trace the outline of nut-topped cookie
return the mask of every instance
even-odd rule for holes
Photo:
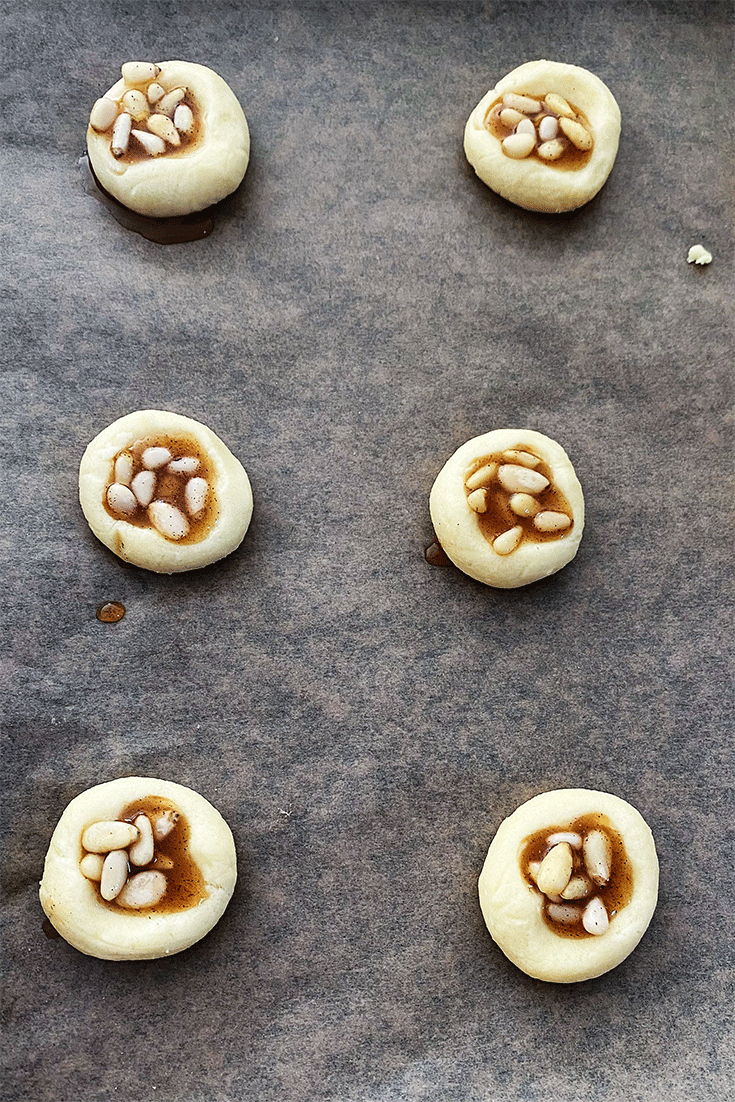
[[[658,861],[651,831],[637,810],[616,795],[584,789],[568,789],[543,793],[524,804],[502,823],[490,846],[478,885],[481,908],[488,930],[505,955],[530,976],[548,981],[568,983],[593,978],[615,967],[631,953],[647,929],[656,906],[658,891]]]
[[[130,777],[100,784],[76,797],[65,810],[53,834],[46,860],[39,894],[43,910],[60,935],[82,952],[105,959],[144,959],[177,953],[195,943],[216,924],[229,902],[236,882],[236,856],[231,831],[218,811],[199,794],[184,786],[153,778]]]
[[[525,585],[558,571],[576,555],[584,527],[584,500],[580,485],[567,454],[557,442],[534,430],[495,430],[468,441],[458,449],[441,470],[430,493],[430,510],[437,540],[451,561],[470,577],[492,586],[507,589]]]
[[[165,410],[143,410],[121,417],[90,442],[80,463],[79,490],[81,507],[95,535],[123,560],[163,574],[203,567],[231,553],[241,542],[249,525],[253,507],[252,492],[246,471],[217,435],[198,421]]]
[[[185,215],[208,208],[234,191],[242,180],[248,164],[250,144],[248,127],[242,108],[224,79],[206,66],[181,61],[129,62],[122,66],[122,77],[91,108],[87,133],[88,157],[98,181],[106,191],[130,210],[154,218]]]
[[[511,72],[483,97],[468,119],[465,131],[465,154],[480,178],[493,190],[515,204],[528,209],[550,213],[570,211],[589,201],[605,183],[616,157],[620,131],[620,110],[611,92],[597,76],[577,66],[543,60],[526,63]]]

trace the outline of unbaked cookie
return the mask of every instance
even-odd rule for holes
[[[246,171],[251,143],[244,111],[226,82],[214,71],[202,65],[179,61],[167,61],[159,63],[133,62],[122,65],[122,77],[93,106],[87,133],[88,155],[97,180],[107,192],[129,209],[150,217],[180,216],[200,211],[223,199],[238,187]]]
[[[218,811],[203,796],[179,784],[152,778],[129,777],[100,784],[78,795],[66,808],[52,836],[39,891],[43,910],[59,934],[81,952],[104,959],[125,960],[153,958],[180,952],[204,937],[220,919],[233,893],[237,875],[235,849],[231,831]]]
[[[79,493],[82,510],[94,534],[121,559],[159,573],[173,573],[203,567],[228,555],[239,546],[249,526],[253,505],[251,486],[244,468],[221,440],[202,423],[164,410],[141,410],[118,419],[90,442],[82,458],[79,474]]]
[[[575,557],[584,529],[584,501],[581,487],[565,450],[551,438],[532,430],[497,429],[468,441],[453,454],[437,476],[430,495],[430,512],[437,539],[449,559],[463,572],[485,584],[500,588],[513,588],[534,582],[558,571]]]
[[[658,860],[651,831],[637,810],[615,795],[584,789],[568,789],[543,793],[526,802],[501,824],[490,846],[478,884],[481,908],[489,933],[507,957],[530,976],[551,982],[568,983],[594,978],[617,966],[632,952],[647,929],[658,899]]]
[[[619,107],[611,92],[598,77],[581,67],[543,60],[525,63],[508,74],[484,96],[470,116],[465,129],[464,147],[468,159],[483,182],[506,199],[526,209],[557,214],[575,209],[589,201],[607,181],[617,153],[621,123]]]

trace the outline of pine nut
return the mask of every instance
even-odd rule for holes
[[[80,870],[86,878],[95,881],[100,881],[104,863],[104,859],[101,854],[93,853],[88,853],[80,860]]]
[[[508,502],[511,509],[517,516],[528,517],[534,517],[541,507],[534,497],[528,494],[521,493],[517,493],[512,495]]]
[[[161,872],[153,870],[146,870],[132,876],[117,897],[118,905],[130,909],[142,909],[154,906],[162,899],[166,891],[167,883],[165,875]]]
[[[570,880],[566,887],[561,893],[562,900],[575,900],[583,898],[590,893],[591,886],[588,880],[584,877],[578,876],[574,876]]]
[[[106,853],[119,849],[124,849],[138,838],[139,831],[132,823],[117,821],[100,821],[92,824],[86,828],[82,835],[81,842],[83,848],[89,852],[101,854]]]
[[[126,112],[122,112],[117,117],[114,124],[111,146],[111,153],[117,158],[123,156],[127,150],[131,133],[132,123],[132,118],[130,114]]]
[[[529,872],[534,881],[537,881],[538,876],[538,872],[541,866],[541,862],[537,860],[529,861]]]
[[[526,493],[535,494],[543,492],[549,486],[549,480],[539,473],[519,465],[507,464],[499,467],[498,478],[503,488],[510,493]]]
[[[164,447],[150,447],[145,450],[142,455],[142,462],[145,467],[149,469],[157,469],[168,463],[172,457],[170,451]]]
[[[161,72],[160,67],[152,63],[138,62],[129,62],[122,65],[121,72],[123,78],[126,84],[135,86],[146,84],[150,81],[154,81]]]
[[[574,119],[574,112],[566,100],[556,93],[550,93],[545,96],[544,101],[546,107],[556,115]]]
[[[547,895],[559,895],[567,885],[571,877],[573,862],[571,848],[567,842],[561,842],[551,848],[542,861],[537,880],[539,890]]]
[[[548,532],[554,532],[564,530],[570,526],[572,522],[570,517],[563,513],[551,511],[541,511],[535,516],[533,521],[534,525],[539,531]]]
[[[123,848],[109,852],[104,860],[100,885],[100,892],[103,898],[108,901],[114,900],[122,890],[126,883],[128,871],[128,854]]]
[[[172,117],[178,104],[184,99],[186,94],[185,89],[179,87],[172,90],[165,95],[157,104],[157,110],[166,115]]]
[[[502,555],[507,555],[512,553],[518,546],[521,540],[523,533],[521,526],[515,526],[495,538],[492,545],[497,554]]]
[[[176,108],[173,117],[174,125],[177,131],[190,135],[194,128],[194,118],[193,113],[189,107],[184,103],[180,103]]]
[[[142,814],[135,818],[134,824],[140,832],[139,839],[129,848],[129,856],[131,864],[138,866],[145,866],[153,860],[154,854],[154,840],[152,827],[150,821],[146,815]]]
[[[140,122],[146,120],[149,115],[149,107],[147,99],[143,92],[138,89],[130,89],[123,95],[122,102],[123,108],[130,114],[135,122]]]
[[[155,105],[165,94],[165,90],[158,82],[154,81],[148,85],[146,92],[146,96],[150,105]]]
[[[582,849],[582,839],[581,835],[575,832],[570,832],[560,831],[549,835],[547,841],[550,846],[562,842],[566,842],[573,848]]]
[[[113,483],[108,487],[106,496],[109,507],[116,513],[120,515],[127,516],[134,514],[137,508],[137,502],[131,489],[127,486],[122,485],[118,483]]]
[[[518,134],[528,134],[533,136],[535,143],[536,135],[536,130],[533,122],[528,118],[524,117],[518,124],[515,132]]]
[[[185,488],[184,495],[185,503],[187,510],[191,516],[196,517],[202,512],[206,504],[209,491],[209,487],[207,481],[203,478],[199,477],[195,477],[188,480]]]
[[[150,132],[137,129],[133,129],[132,134],[144,149],[148,155],[154,157],[159,156],[165,152],[166,144],[164,140],[157,135]]]
[[[541,102],[537,100],[527,96],[510,93],[503,94],[503,103],[504,107],[512,108],[526,115],[537,114],[541,109]]]
[[[535,145],[535,139],[531,134],[516,133],[510,135],[504,139],[501,144],[505,154],[513,159],[523,159],[530,155]]]
[[[169,144],[175,146],[179,146],[181,140],[178,132],[171,119],[166,114],[160,113],[150,114],[147,120],[148,130],[162,139]]]
[[[552,115],[546,115],[540,121],[538,127],[539,138],[544,142],[556,138],[558,132],[559,126],[558,120]]]
[[[132,454],[128,451],[124,451],[116,457],[114,469],[115,482],[129,487],[132,476],[132,472],[134,467],[134,460]]]
[[[153,824],[153,830],[155,841],[161,841],[167,837],[175,827],[179,817],[179,812],[171,810],[167,810],[158,817]]]
[[[486,512],[487,506],[487,491],[482,488],[478,488],[469,494],[467,500],[470,507],[475,513],[482,513]]]
[[[540,459],[528,452],[517,449],[506,449],[502,454],[503,458],[509,463],[516,464],[529,468],[534,468],[539,465]]]
[[[154,494],[156,483],[156,477],[154,472],[150,470],[146,470],[138,473],[133,479],[131,484],[131,488],[138,502],[141,506],[146,507],[150,504]]]
[[[595,935],[599,935],[605,933],[609,926],[609,919],[604,905],[599,897],[595,897],[588,903],[583,912],[582,917],[582,922],[585,930],[589,933]]]
[[[469,490],[473,490],[494,479],[497,473],[498,467],[498,463],[490,463],[481,467],[465,480],[465,485]]]
[[[198,459],[194,457],[181,457],[171,461],[167,467],[168,471],[175,474],[193,474],[198,470],[200,463]]]
[[[551,162],[557,160],[562,156],[566,148],[563,142],[558,137],[544,142],[538,148],[537,152],[542,159]]]
[[[108,98],[102,97],[95,102],[90,114],[90,124],[92,128],[99,132],[107,131],[113,125],[118,113],[118,106],[116,102]]]
[[[528,117],[519,111],[512,108],[504,108],[499,112],[499,117],[503,125],[511,129],[518,125],[518,123]]]
[[[579,908],[568,904],[552,904],[547,905],[547,913],[550,919],[556,923],[566,926],[570,926],[579,922],[581,917],[581,913]]]
[[[593,143],[592,134],[581,124],[573,119],[562,117],[559,123],[562,131],[573,145],[578,149],[584,151],[591,150]]]
[[[603,885],[609,881],[611,870],[611,860],[612,852],[610,840],[606,834],[600,830],[595,830],[584,836],[583,851],[585,864],[592,879],[597,885]]]
[[[189,532],[189,522],[181,511],[176,507],[166,502],[155,500],[148,506],[148,514],[152,523],[159,533],[169,539],[176,540],[184,538]]]

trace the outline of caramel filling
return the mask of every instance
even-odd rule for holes
[[[539,831],[523,840],[519,861],[521,872],[530,889],[541,895],[543,919],[551,930],[559,936],[579,939],[594,936],[583,925],[583,913],[592,901],[597,900],[603,905],[609,922],[630,902],[634,890],[633,871],[621,836],[604,813],[590,813],[563,825],[554,825]],[[540,891],[536,878],[541,864],[554,846],[554,836],[573,834],[579,837],[580,845],[571,845],[572,867],[569,881],[584,880],[588,890],[581,896],[554,895],[550,898]],[[602,834],[607,841],[609,857],[608,877],[599,884],[585,859],[584,839],[594,832]],[[566,921],[554,920],[563,910],[568,917]]]
[[[123,520],[139,528],[154,528],[164,537],[181,544],[197,543],[206,537],[214,525],[219,511],[214,485],[214,464],[195,439],[165,434],[137,440],[115,456],[111,464],[109,480],[103,498],[105,510],[115,520]],[[174,508],[184,518],[187,528],[185,535],[173,535],[165,528],[153,523],[150,505],[159,501]],[[191,500],[187,501],[187,485],[191,479],[204,480],[208,486],[201,510],[192,512]],[[153,448],[167,448],[171,458],[161,465],[151,468],[143,462],[144,453]],[[153,489],[149,498],[147,493],[140,493],[136,479],[141,475],[152,475]],[[121,485],[136,500],[123,508],[116,502],[121,494],[115,492]],[[197,461],[192,470],[176,470],[177,464],[185,459]]]
[[[523,530],[519,542],[545,543],[565,538],[574,528],[573,510],[565,496],[555,487],[551,467],[529,447],[519,444],[515,448],[492,454],[476,460],[466,471],[464,486],[469,508],[474,510],[483,535],[490,544],[499,536],[518,526]],[[507,454],[513,450],[536,457],[538,462],[533,469],[549,483],[544,489],[537,491],[522,488],[517,491],[508,490],[501,485],[498,474],[503,466],[514,465],[514,459]],[[547,512],[563,514],[570,519],[569,525],[561,530],[543,531],[534,522],[536,517]],[[536,506],[534,514],[524,515],[511,509],[511,501],[517,493],[533,498]],[[484,491],[484,511],[478,511],[469,500],[478,489]],[[479,480],[472,476],[486,468],[487,476]]]
[[[521,159],[533,158],[558,170],[576,171],[585,166],[592,155],[592,148],[580,149],[567,137],[561,126],[562,118],[569,117],[571,121],[578,124],[592,137],[592,127],[585,113],[575,105],[564,101],[572,112],[570,116],[564,116],[548,106],[543,97],[530,96],[526,93],[519,93],[523,97],[535,100],[540,103],[540,111],[517,112],[530,120],[534,128],[534,143],[529,153],[524,155]],[[517,131],[518,122],[507,123],[500,118],[501,112],[508,109],[504,106],[503,97],[499,97],[488,109],[484,121],[485,129],[501,143]],[[552,159],[542,156],[538,150],[546,142],[559,142],[562,150]],[[557,132],[550,138],[544,138],[540,129],[544,119],[556,120]]]
[[[150,871],[160,872],[166,878],[166,888],[162,898],[150,906],[138,906],[133,910],[120,905],[116,899],[106,901],[101,894],[99,881],[91,880],[100,903],[120,913],[167,914],[187,910],[198,905],[209,896],[204,877],[189,852],[190,828],[187,820],[172,802],[162,797],[148,796],[127,805],[118,817],[118,821],[133,824],[139,816],[146,815],[152,825],[154,833],[154,850],[152,860],[144,865],[134,865],[128,860],[128,882],[139,873]],[[156,824],[167,812],[176,821],[164,838],[156,838]],[[89,852],[82,846],[82,860]]]
[[[180,145],[173,145],[166,141],[164,152],[153,158],[164,157],[168,159],[187,155],[201,143],[204,131],[201,121],[201,112],[191,92],[187,90],[186,97],[180,102],[191,110],[194,120],[192,130],[188,133],[183,130],[177,130]],[[127,149],[121,156],[115,158],[122,163],[129,164],[152,160],[151,156],[132,133]],[[151,132],[147,124],[147,120],[133,122],[132,129]],[[150,106],[150,115],[156,114],[156,104]],[[121,109],[125,109],[121,103]]]

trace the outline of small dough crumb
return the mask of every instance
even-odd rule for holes
[[[687,259],[688,263],[694,263],[698,265],[709,265],[712,261],[712,254],[708,251],[700,244],[696,244],[691,247],[688,252]]]

